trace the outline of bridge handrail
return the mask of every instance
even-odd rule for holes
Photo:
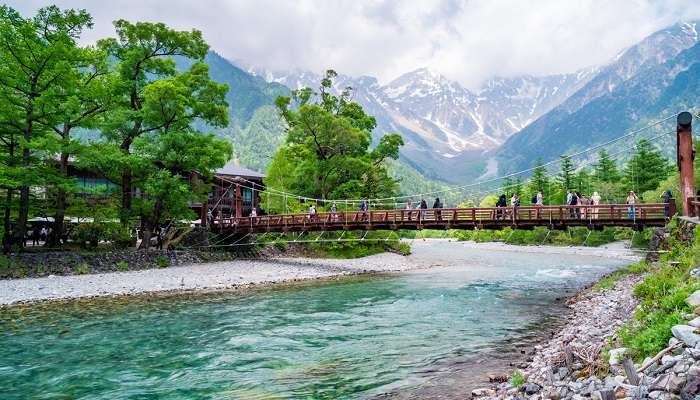
[[[274,227],[307,224],[316,226],[328,224],[334,225],[345,224],[365,225],[375,223],[404,222],[474,222],[513,219],[513,221],[525,221],[589,219],[592,221],[602,219],[615,220],[636,219],[643,220],[651,218],[659,219],[665,217],[667,204],[661,203],[643,203],[634,205],[622,204],[574,205],[528,205],[515,207],[517,213],[513,216],[514,207],[478,207],[429,209],[382,209],[363,211],[357,210],[349,210],[332,212],[328,211],[320,212],[313,217],[308,213],[292,213],[263,215],[254,217],[237,217],[215,219],[214,223],[219,225],[254,226],[264,225]]]

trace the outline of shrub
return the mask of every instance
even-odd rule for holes
[[[129,265],[127,262],[123,261],[119,262],[116,265],[117,270],[122,271],[128,271],[129,269]]]
[[[156,259],[156,264],[158,268],[165,268],[169,266],[170,264],[170,260],[168,257],[164,256],[157,256]]]
[[[521,371],[516,369],[511,376],[510,380],[509,381],[510,385],[516,388],[519,387],[525,383],[526,383],[526,378],[524,374]]]
[[[85,262],[74,265],[72,269],[75,274],[79,274],[79,275],[91,273],[91,267]]]

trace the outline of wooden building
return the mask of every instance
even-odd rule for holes
[[[208,210],[214,219],[241,217],[249,216],[255,207],[260,215],[260,192],[264,190],[264,174],[236,165],[233,161],[229,161],[225,166],[215,171],[213,179],[209,183],[212,187],[206,204],[195,203],[191,206],[200,217],[202,225],[206,224]]]

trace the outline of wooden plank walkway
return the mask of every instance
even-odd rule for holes
[[[667,222],[665,204],[639,204],[632,209],[626,204],[612,204],[595,206],[530,206],[518,207],[514,213],[512,208],[459,208],[419,210],[401,210],[341,211],[334,213],[318,213],[314,218],[308,214],[289,214],[219,219],[212,221],[212,229],[216,231],[250,233],[361,230],[474,229],[502,229],[508,227],[523,229],[532,229],[540,226],[559,230],[575,226],[582,226],[599,230],[605,227],[628,227],[640,230],[645,227],[664,226]]]

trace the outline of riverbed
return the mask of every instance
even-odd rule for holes
[[[185,291],[169,296],[134,295],[15,306],[0,310],[0,391],[2,399],[49,398],[120,399],[134,398],[169,399],[261,399],[406,397],[438,382],[456,368],[469,368],[475,360],[516,352],[520,345],[530,343],[541,329],[566,311],[561,300],[605,274],[631,262],[634,256],[620,248],[596,249],[515,248],[499,245],[482,246],[443,241],[418,241],[413,246],[414,254],[391,266],[392,255],[352,261],[275,260],[259,264],[267,269],[248,267],[252,272],[265,275],[265,282],[274,282],[276,270],[299,271],[298,264],[318,272],[314,279],[366,271],[384,272],[378,275],[365,275],[284,285],[263,286],[250,290]],[[231,264],[223,270],[237,270],[238,279],[251,283],[241,268]],[[132,277],[129,273],[120,273],[122,285]],[[486,368],[474,365],[474,376],[482,374]],[[162,271],[177,275],[171,267]]]

